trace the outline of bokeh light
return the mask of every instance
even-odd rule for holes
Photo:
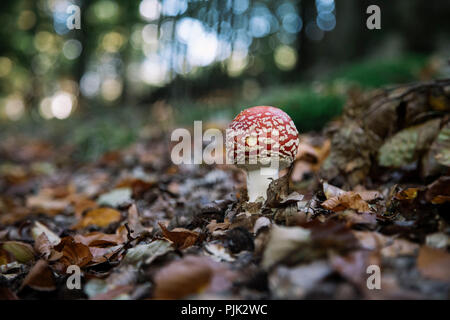
[[[297,54],[294,48],[293,48],[289,46],[284,45],[277,47],[274,53],[274,59],[276,64],[281,70],[286,71],[293,69],[295,67],[297,60]]]
[[[11,71],[12,67],[12,61],[7,57],[0,57],[0,78],[8,76]]]
[[[66,41],[65,41],[63,45],[62,51],[65,57],[70,60],[73,60],[79,57],[82,51],[82,46],[81,42],[75,39],[70,39]]]
[[[16,94],[15,94],[8,96],[3,102],[4,105],[3,110],[4,113],[7,118],[13,121],[17,121],[18,120],[24,115],[25,111],[25,105],[23,99],[20,95]]]
[[[139,10],[140,14],[143,19],[150,22],[156,20],[160,17],[161,11],[161,5],[159,1],[157,0],[144,0],[140,3]]]
[[[65,119],[69,117],[72,111],[73,105],[73,100],[72,96],[68,93],[63,91],[60,91],[55,94],[52,99],[51,104],[51,111],[54,117],[58,119]]]

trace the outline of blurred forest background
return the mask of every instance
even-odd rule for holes
[[[281,107],[292,116],[300,132],[318,130],[328,121],[340,113],[347,96],[355,91],[387,85],[449,76],[450,28],[450,2],[434,0],[361,1],[339,0],[135,0],[123,1],[101,0],[84,1],[52,0],[17,0],[0,2],[0,128],[0,139],[16,136],[50,138],[53,142],[77,145],[79,159],[94,159],[106,151],[124,147],[140,137],[148,137],[176,126],[189,126],[196,120],[208,121],[211,125],[224,126],[244,107],[261,104]],[[366,25],[366,9],[372,3],[381,7],[381,30],[367,30]],[[68,30],[66,23],[71,13],[66,10],[74,4],[81,8],[81,29]]]

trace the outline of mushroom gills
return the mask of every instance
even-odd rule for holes
[[[247,189],[249,200],[249,202],[257,202],[261,196],[263,200],[267,200],[267,191],[270,183],[274,180],[278,179],[278,173],[279,175],[278,169],[272,168],[265,167],[254,170],[247,171]]]

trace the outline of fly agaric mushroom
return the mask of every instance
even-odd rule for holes
[[[227,131],[227,135],[226,146],[228,159],[239,168],[245,170],[247,175],[247,189],[250,202],[255,202],[260,197],[267,200],[267,190],[271,181],[278,178],[279,171],[289,166],[294,161],[297,151],[299,143],[298,132],[291,118],[284,112],[277,108],[269,106],[255,106],[241,112],[231,123]]]

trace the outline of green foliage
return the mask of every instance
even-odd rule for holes
[[[406,55],[393,59],[385,60],[373,59],[347,65],[340,68],[330,76],[330,80],[335,80],[337,79],[353,83],[356,83],[362,87],[367,87],[367,88],[383,86],[388,84],[403,83],[415,80],[419,71],[424,67],[427,62],[426,56],[416,55]]]
[[[255,105],[272,105],[280,108],[290,115],[296,125],[297,129],[301,132],[313,130],[318,130],[323,127],[326,123],[334,117],[340,114],[344,103],[344,97],[336,93],[330,92],[317,92],[310,87],[297,86],[289,88],[280,88],[275,90],[271,90],[268,94],[261,96],[255,103]]]

